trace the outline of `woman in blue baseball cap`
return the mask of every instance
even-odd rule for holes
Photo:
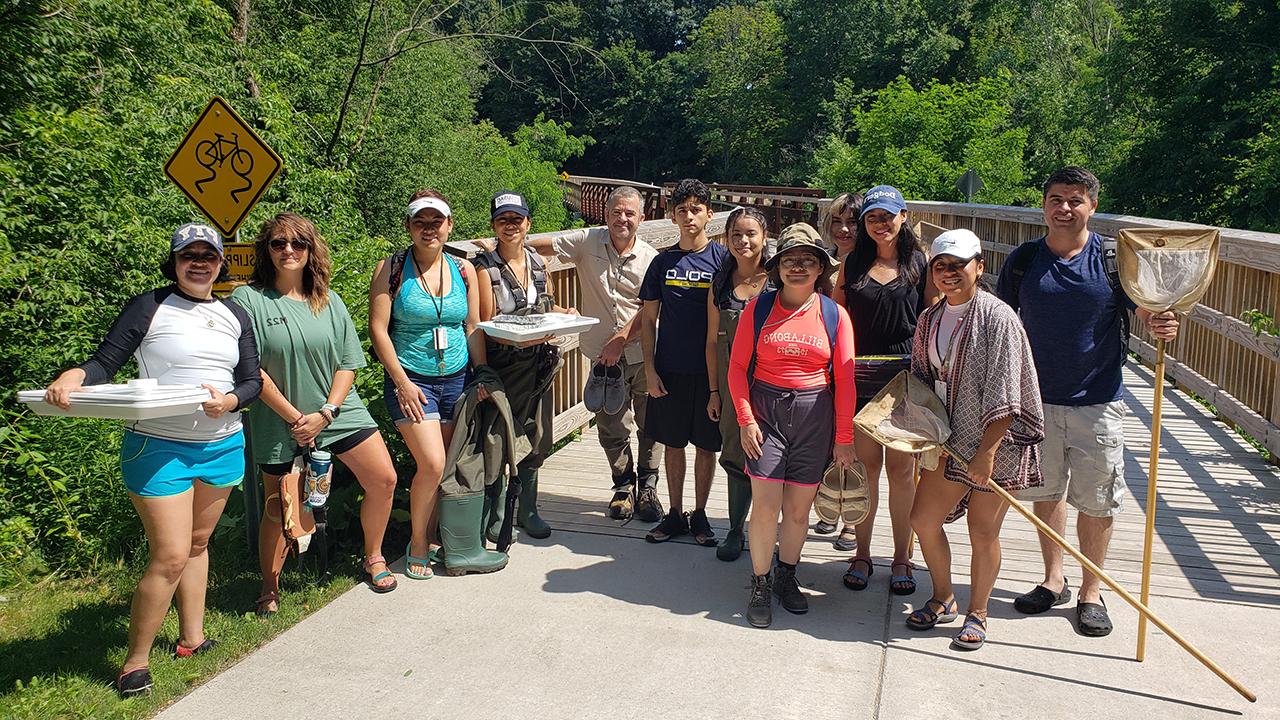
[[[929,281],[925,259],[917,237],[907,221],[907,204],[898,188],[880,184],[865,192],[853,246],[841,269],[832,298],[845,307],[855,322],[858,352],[855,368],[859,410],[901,371],[909,368],[911,347],[918,315],[939,297]],[[910,512],[915,492],[913,456],[884,448],[867,435],[857,430],[855,440],[856,451],[867,472],[871,507],[877,507],[880,473],[883,466],[889,484],[889,509],[894,548],[890,582],[892,593],[909,596],[917,589],[909,556],[911,548]],[[835,542],[837,549],[856,550],[842,581],[852,591],[865,590],[874,571],[870,551],[875,519],[874,511],[854,529],[846,527]]]
[[[177,600],[179,631],[174,654],[181,659],[210,650],[216,642],[205,637],[203,620],[209,561],[208,542],[231,492],[244,478],[244,439],[238,410],[255,400],[261,388],[258,353],[251,319],[238,304],[211,296],[214,283],[227,278],[221,238],[212,227],[194,223],[181,226],[172,235],[170,252],[160,270],[172,284],[135,296],[124,308],[89,361],[62,373],[46,390],[45,402],[68,409],[71,395],[86,386],[110,382],[131,356],[137,360],[140,378],[153,378],[163,385],[195,385],[205,388],[210,396],[196,413],[128,422],[121,448],[121,473],[131,501],[142,522],[151,556],[133,596],[126,657],[115,684],[124,698],[148,692],[152,686],[147,657],[172,600]]]

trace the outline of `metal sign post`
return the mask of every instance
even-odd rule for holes
[[[959,191],[964,194],[966,203],[971,203],[974,196],[983,189],[984,183],[978,175],[973,169],[969,169],[957,179],[956,186]]]

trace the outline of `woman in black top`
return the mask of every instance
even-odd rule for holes
[[[868,403],[894,376],[910,367],[910,353],[918,315],[939,296],[928,280],[926,257],[919,247],[919,241],[907,222],[906,202],[895,188],[881,185],[868,191],[860,216],[854,246],[841,268],[833,298],[845,306],[854,322],[857,345],[856,379],[858,410]],[[885,449],[865,433],[855,429],[855,450],[867,473],[872,508],[877,507],[880,470],[883,466],[889,481],[889,508],[894,541],[894,557],[891,567],[891,589],[897,595],[910,595],[917,587],[912,574],[910,513],[914,497],[914,459],[910,454]],[[870,550],[875,517],[874,512],[856,527],[857,549],[844,576],[844,584],[852,590],[864,590],[873,571]]]

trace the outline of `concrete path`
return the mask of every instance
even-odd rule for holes
[[[1041,569],[1034,528],[1011,511],[1003,532],[1005,561],[992,604],[989,642],[975,654],[948,649],[955,627],[916,634],[904,626],[903,617],[930,594],[927,571],[917,571],[921,588],[906,599],[888,593],[887,510],[882,492],[875,575],[867,592],[851,593],[839,583],[847,556],[812,534],[798,573],[810,594],[812,612],[794,617],[776,608],[774,627],[761,632],[745,624],[748,562],[719,563],[711,550],[680,541],[654,546],[642,541],[645,525],[611,522],[602,513],[610,495],[602,455],[591,431],[553,457],[542,475],[542,510],[556,530],[550,539],[517,544],[508,569],[493,575],[400,582],[398,591],[382,597],[358,586],[160,714],[169,719],[361,717],[464,718],[743,718],[1151,718],[1280,717],[1280,474],[1185,395],[1166,394],[1152,607],[1169,623],[1260,697],[1252,706],[1153,627],[1145,663],[1133,662],[1137,614],[1112,592],[1105,593],[1117,630],[1105,639],[1084,638],[1073,632],[1074,603],[1036,618],[1016,614],[1011,600],[1039,580]],[[1144,368],[1129,369],[1129,485],[1138,498],[1117,526],[1110,570],[1135,595],[1139,586],[1151,378]],[[958,584],[967,577],[968,550],[963,527],[951,527]],[[708,509],[718,530],[727,526],[722,479]],[[1078,585],[1079,571],[1068,558],[1071,585]]]

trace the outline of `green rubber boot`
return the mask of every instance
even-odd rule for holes
[[[719,560],[729,562],[737,560],[740,556],[743,550],[745,539],[745,523],[751,503],[752,496],[750,482],[730,478],[728,488],[728,501],[730,528],[724,539],[716,549],[716,555]]]
[[[517,518],[518,525],[531,537],[537,539],[547,538],[551,535],[552,529],[539,515],[537,509],[538,479],[538,471],[534,469],[522,469],[518,472],[521,485],[518,507]]]
[[[486,550],[483,545],[482,530],[482,518],[484,507],[484,494],[474,494],[461,496],[441,496],[439,500],[439,530],[445,556],[444,562],[448,575],[455,576],[471,573],[486,573],[501,570],[508,564],[508,554]]]
[[[500,475],[496,481],[486,488],[484,496],[484,506],[482,521],[485,528],[485,536],[489,542],[493,543],[497,542],[502,523],[505,515],[506,503],[505,493],[506,485],[505,475]]]

